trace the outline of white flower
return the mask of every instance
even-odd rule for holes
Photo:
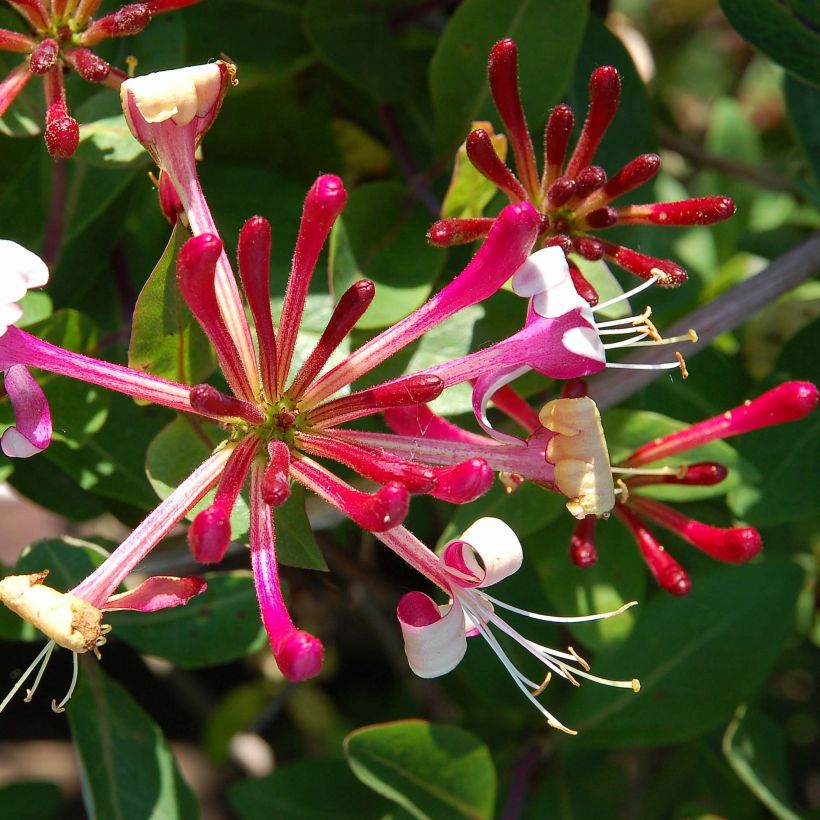
[[[28,290],[44,286],[49,278],[49,272],[45,263],[35,254],[11,240],[0,240],[0,337],[4,334],[10,326],[20,319],[23,313],[17,302],[23,298]]]

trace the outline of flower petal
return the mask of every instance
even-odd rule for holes
[[[565,254],[560,247],[552,246],[542,249],[531,255],[519,268],[512,280],[513,291],[519,296],[532,297],[531,307],[537,314],[546,318],[556,318],[576,309],[580,309],[586,313],[591,322],[591,312],[588,304],[578,293],[573,284]]]
[[[21,277],[25,288],[35,288],[44,286],[48,282],[49,274],[47,266],[40,257],[17,243],[10,240],[0,240],[0,279],[0,283],[8,274],[13,273]],[[23,295],[22,295],[7,301],[15,301]],[[0,301],[5,301],[0,295]]]
[[[156,576],[147,579],[136,587],[123,593],[112,595],[101,607],[102,611],[123,610],[132,610],[146,612],[151,612],[187,604],[192,597],[206,590],[207,586],[205,579],[199,576],[182,577],[164,576]]]
[[[522,566],[523,554],[520,542],[512,529],[504,522],[497,518],[485,517],[478,520],[463,533],[461,538],[449,543],[442,554],[442,559],[451,575],[460,587],[485,587],[490,586],[515,573]]]
[[[34,455],[45,449],[51,441],[52,428],[50,411],[45,395],[26,367],[19,365],[13,365],[4,372],[4,385],[12,404],[17,424],[7,429],[0,440],[0,446],[5,454],[10,457],[26,458]]]
[[[397,615],[404,639],[405,650],[410,667],[415,674],[423,678],[438,677],[454,669],[465,655],[467,646],[465,617],[462,607],[455,598],[444,614],[430,597],[420,592],[409,592],[401,598],[397,607]]]
[[[11,325],[15,324],[23,316],[23,311],[16,303],[6,304],[0,303],[0,336],[3,336]]]

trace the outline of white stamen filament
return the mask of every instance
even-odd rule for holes
[[[54,640],[48,642],[44,648],[39,652],[35,659],[6,696],[0,705],[0,711],[1,713],[14,696],[20,689],[33,671],[45,656],[43,664],[47,663],[55,646]]]
[[[680,365],[678,361],[673,362],[669,362],[654,364],[620,363],[613,363],[607,362],[606,367],[610,368],[621,369],[652,370],[666,370],[679,369]]]
[[[593,307],[591,312],[596,313],[619,302],[627,300],[631,297],[655,284],[659,277],[653,276],[634,288]]]
[[[48,645],[47,644],[48,652],[39,669],[32,686],[27,692],[24,702],[31,702],[34,695],[44,674],[46,668],[50,659],[52,652],[56,645],[54,641],[50,641]]]
[[[651,313],[651,308],[647,307],[643,313],[639,315],[604,321],[605,322],[595,322],[596,328],[607,328],[618,327],[624,325],[631,325],[634,327],[645,321]]]
[[[551,616],[522,609],[501,601],[489,595],[486,591],[482,590],[480,595],[495,606],[537,620],[556,623],[580,623],[606,619],[617,616],[636,605],[638,601],[631,601],[621,606],[617,610],[585,616]]]
[[[73,670],[71,682],[68,690],[66,694],[59,704],[56,704],[56,699],[52,701],[51,709],[56,713],[61,713],[65,711],[65,705],[70,699],[73,694],[78,678],[78,654],[73,652]]]
[[[606,351],[607,350],[631,346],[639,346],[651,344],[655,344],[658,343],[654,341],[650,342],[642,342],[640,341],[650,335],[648,331],[636,335],[629,339],[602,345]]]
[[[678,467],[670,466],[655,468],[642,468],[610,467],[612,473],[618,473],[632,476],[655,475],[659,476],[674,475],[681,478],[686,474],[687,468],[685,464]]]

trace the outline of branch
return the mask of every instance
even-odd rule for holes
[[[665,335],[671,336],[686,333],[690,327],[698,332],[699,341],[692,346],[687,345],[687,359],[707,346],[720,334],[738,327],[752,314],[776,300],[779,296],[820,272],[820,231],[768,265],[765,269],[664,329]],[[654,370],[619,370],[609,369],[589,379],[589,393],[602,409],[617,404],[668,371]],[[652,364],[669,360],[669,347],[658,346],[643,348],[622,361],[629,363]]]

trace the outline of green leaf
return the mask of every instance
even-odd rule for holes
[[[165,499],[202,463],[208,458],[222,438],[221,433],[209,424],[203,424],[199,419],[179,416],[157,433],[148,446],[145,457],[145,471],[152,488],[161,499]],[[249,526],[249,512],[246,500],[240,495],[231,514],[231,536],[235,541],[247,533]],[[215,490],[211,490],[186,516],[189,521],[213,502]]]
[[[149,165],[150,159],[144,148],[133,136],[124,118],[118,96],[106,88],[88,99],[74,113],[80,125],[80,142],[73,158],[97,165],[112,167],[140,164]]]
[[[132,331],[128,354],[129,367],[188,385],[194,385],[204,381],[214,368],[215,359],[208,340],[183,300],[176,281],[175,264],[178,251],[190,233],[178,221],[163,253],[138,297],[132,321]]]
[[[805,3],[798,0],[720,0],[721,8],[738,33],[767,56],[807,82],[820,86],[820,9],[815,3]]]
[[[718,440],[671,457],[662,459],[647,466],[652,468],[669,465],[676,466],[704,461],[713,461],[730,468],[729,476],[722,482],[712,486],[686,486],[664,485],[641,487],[641,494],[654,498],[676,501],[689,501],[724,495],[738,487],[744,479],[758,478],[753,468],[741,458],[735,450],[723,441]],[[604,413],[603,424],[613,466],[619,463],[638,447],[655,439],[690,426],[654,412],[631,410],[611,410]]]
[[[615,610],[629,601],[644,602],[648,572],[629,532],[614,522],[598,521],[596,525],[598,559],[594,566],[583,568],[576,567],[569,558],[569,542],[576,521],[565,514],[547,528],[530,537],[524,544],[528,559],[536,566],[544,592],[552,605],[553,611],[562,615],[588,615]],[[632,632],[641,615],[639,607],[628,610],[616,617],[589,623],[567,624],[568,629],[585,646],[597,652],[620,646]]]
[[[317,544],[305,510],[305,491],[301,485],[292,481],[290,498],[284,505],[276,509],[274,518],[276,541],[277,561],[288,566],[325,571],[329,569]]]
[[[471,121],[492,119],[500,129],[501,123],[493,108],[487,83],[487,61],[490,47],[501,38],[512,37],[518,45],[520,81],[524,106],[531,116],[529,125],[533,129],[543,122],[549,107],[557,102],[569,83],[587,19],[588,9],[586,0],[465,0],[454,12],[441,37],[430,65],[429,80],[435,115],[436,143],[442,156],[450,156],[467,136]]]
[[[107,677],[96,660],[85,655],[81,657],[81,667],[77,686],[67,708],[69,722],[82,773],[84,803],[89,816],[122,820],[193,818],[198,816],[195,798],[179,771],[170,748],[159,727],[140,707],[122,686]]]
[[[342,5],[335,0],[309,0],[305,7],[303,17],[306,34],[326,61],[352,82],[364,90],[378,102],[385,103],[401,99],[409,90],[408,68],[405,64],[404,52],[390,27],[386,12],[389,6],[382,9],[367,0],[347,0]]]
[[[790,788],[787,759],[786,740],[783,729],[780,724],[761,712],[750,711],[745,704],[739,707],[723,738],[722,749],[729,763],[739,778],[770,811],[780,820],[799,820],[799,816],[788,807]]]
[[[820,184],[820,88],[800,80],[790,75],[785,75],[783,87],[788,113],[793,125],[793,132],[813,173],[815,183]]]
[[[347,759],[355,775],[369,787],[397,803],[414,817],[447,820],[459,817],[474,820],[493,817],[496,793],[496,773],[489,751],[474,735],[454,726],[434,725],[418,719],[363,727],[349,734],[343,743]]]
[[[423,238],[431,219],[421,205],[410,197],[405,187],[397,182],[376,182],[361,186],[351,193],[344,215],[334,225],[329,262],[329,274],[333,291],[338,297],[359,279],[368,278],[377,283],[376,296],[357,326],[364,329],[381,328],[394,323],[422,304],[429,294],[433,283],[443,267],[446,255],[425,243]]]
[[[640,747],[679,743],[728,722],[738,703],[753,697],[765,680],[782,647],[787,632],[793,627],[795,602],[802,583],[802,573],[795,565],[770,563],[724,568],[693,577],[692,593],[683,600],[664,595],[656,597],[638,615],[637,625],[626,642],[610,654],[596,658],[592,671],[600,677],[612,679],[640,678],[642,690],[638,693],[583,683],[560,716],[565,724],[580,731],[576,743],[608,747]]]
[[[466,145],[462,145],[457,151],[450,184],[441,207],[441,218],[473,218],[482,216],[485,208],[491,201],[498,191],[497,187],[474,167],[467,156]],[[499,157],[504,161],[507,155],[507,137],[502,134],[494,134],[493,123],[478,121],[471,123],[470,132],[481,127],[488,133]]]
[[[194,597],[185,605],[150,613],[136,612],[112,612],[105,618],[113,626],[113,635],[128,642],[141,652],[162,657],[183,668],[197,668],[227,663],[242,658],[259,649],[265,644],[266,636],[260,620],[252,575],[244,570],[226,573],[206,573],[207,590]]]
[[[267,820],[278,817],[294,820],[378,820],[384,817],[389,804],[358,782],[343,761],[326,759],[305,761],[284,766],[267,777],[244,780],[232,786],[229,791],[229,802],[241,820]]]
[[[3,808],[3,813],[6,820],[50,820],[57,817],[61,802],[60,788],[55,784],[50,782],[33,780],[21,780],[0,787],[0,804]]]

